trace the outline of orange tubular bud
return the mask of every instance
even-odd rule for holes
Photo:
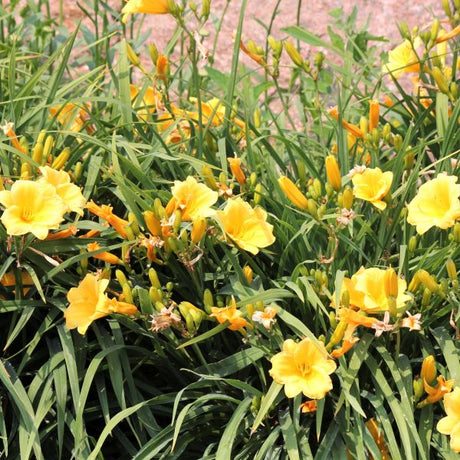
[[[454,37],[460,33],[460,25],[458,25],[451,31],[443,35],[438,36],[435,43],[438,44],[448,40]]]
[[[162,233],[161,223],[159,219],[155,216],[154,212],[150,211],[145,211],[143,214],[146,226],[152,236],[160,236]]]
[[[167,56],[160,54],[157,59],[156,65],[156,69],[158,77],[159,78],[164,81],[166,81],[169,75],[169,62]]]
[[[62,239],[67,238],[71,236],[74,236],[77,232],[77,227],[73,225],[72,225],[67,228],[67,229],[50,234],[49,233],[45,240]]]
[[[100,253],[92,255],[92,257],[109,263],[110,264],[116,265],[123,264],[123,262],[115,255],[106,251]],[[96,251],[100,249],[100,245],[96,242],[88,244],[87,248],[89,252]]]
[[[338,163],[336,159],[333,155],[328,155],[325,160],[326,172],[328,182],[335,191],[339,192],[341,188],[341,174],[340,169]]]
[[[99,236],[101,232],[98,230],[93,229],[91,230],[90,230],[86,233],[82,235],[79,236],[79,238],[94,238]]]
[[[422,380],[426,382],[430,385],[435,380],[437,371],[436,370],[435,361],[434,356],[430,355],[423,360],[421,371],[421,376]]]
[[[240,185],[242,185],[246,183],[246,178],[244,173],[241,168],[241,158],[239,158],[235,157],[235,158],[230,157],[226,159],[229,161],[230,169],[232,173]]]
[[[365,137],[361,129],[357,126],[350,123],[349,123],[343,119],[342,120],[342,124],[345,129],[356,137],[361,138]],[[339,120],[339,116],[337,107],[334,107],[329,110],[329,113],[334,119]]]
[[[305,196],[291,180],[285,176],[281,176],[278,180],[278,183],[283,192],[286,196],[294,205],[300,209],[304,210],[308,210],[308,200]]]
[[[372,133],[373,129],[377,128],[377,127],[379,123],[379,102],[375,100],[371,100],[370,102],[369,117],[369,132]]]
[[[193,221],[193,225],[191,233],[191,239],[194,244],[195,244],[199,243],[205,234],[207,226],[207,222],[205,217],[199,217]]]
[[[248,265],[246,265],[243,269],[243,273],[245,277],[248,284],[251,284],[253,280],[253,272],[252,268]]]

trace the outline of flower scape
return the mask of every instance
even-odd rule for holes
[[[400,23],[401,40],[391,44],[367,30],[356,11],[347,18],[341,9],[332,11],[331,23],[320,37],[297,25],[276,33],[268,23],[266,41],[257,43],[242,34],[247,1],[242,2],[233,47],[233,63],[215,64],[226,15],[209,1],[130,0],[114,8],[103,2],[84,2],[82,27],[72,34],[45,9],[12,1],[2,22],[0,169],[0,343],[0,458],[111,459],[115,458],[254,459],[448,459],[460,454],[460,193],[459,2],[442,2],[444,15],[412,29]],[[155,43],[155,28],[145,33],[142,20],[161,21],[172,28],[168,44]]]

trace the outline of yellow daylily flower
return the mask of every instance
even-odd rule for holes
[[[285,394],[289,398],[293,398],[302,392],[307,397],[313,399],[322,399],[333,387],[331,378],[328,376],[336,370],[336,365],[334,361],[330,359],[324,346],[322,343],[315,343],[307,338],[296,344],[291,338],[283,342],[283,351],[275,355],[271,358],[272,368],[269,372],[275,382],[284,385]]]
[[[76,328],[80,334],[84,335],[92,322],[98,319],[113,313],[118,313],[128,315],[134,315],[138,313],[137,309],[134,305],[123,302],[119,302],[115,299],[109,299],[104,293],[109,283],[108,279],[100,279],[94,274],[89,273],[81,282],[78,287],[70,289],[67,295],[69,305],[64,313],[67,329],[72,329]]]
[[[415,51],[421,44],[421,39],[417,36],[413,44],[408,40],[406,40],[388,53],[389,62],[382,67],[382,71],[391,74],[396,78],[397,78],[404,73],[419,72],[420,66],[419,59]]]
[[[228,201],[224,210],[215,212],[225,232],[236,245],[254,255],[258,253],[260,248],[264,248],[274,243],[273,226],[266,221],[267,215],[266,211],[259,207],[253,208],[241,198],[239,197]]]
[[[126,23],[128,15],[136,13],[155,14],[166,14],[170,13],[168,5],[168,0],[129,0],[123,8],[122,11],[123,17],[122,21]]]
[[[436,428],[440,433],[450,435],[451,437],[450,442],[450,446],[454,452],[460,452],[460,387],[456,387],[452,392],[445,395],[444,398],[444,406],[447,416],[438,421]]]
[[[9,235],[23,235],[30,232],[40,239],[45,239],[48,234],[49,230],[58,228],[63,219],[63,216],[66,211],[66,206],[63,201],[57,194],[54,187],[46,183],[42,183],[22,180],[17,180],[8,192],[7,190],[0,191],[0,203],[6,208],[2,215],[1,220],[5,226],[6,230]]]
[[[353,175],[352,180],[354,188],[353,187],[354,197],[370,202],[380,210],[384,210],[387,205],[382,199],[387,195],[390,189],[393,178],[393,173],[389,171],[383,172],[378,168],[366,168],[363,172]]]
[[[155,87],[149,86],[145,91],[143,95],[142,101],[135,100],[139,94],[139,90],[136,86],[131,84],[130,87],[130,97],[132,102],[135,102],[135,107],[138,108],[137,111],[139,118],[145,121],[149,120],[149,115],[154,115],[158,108],[159,110],[164,108],[162,101],[162,95],[157,91]]]
[[[46,183],[52,185],[58,195],[63,201],[66,206],[66,212],[72,211],[77,213],[81,216],[83,216],[83,209],[86,203],[86,200],[82,194],[81,189],[76,185],[71,183],[69,174],[67,172],[55,170],[48,166],[38,168],[43,176],[37,181],[40,183]]]
[[[89,119],[88,111],[91,109],[91,104],[87,103],[84,104],[85,109],[73,103],[67,103],[60,107],[52,107],[48,110],[52,116],[57,118],[58,122],[65,128],[73,132],[80,132]],[[86,129],[90,135],[95,130],[87,124]]]
[[[347,291],[349,296],[349,305],[359,309],[368,313],[379,313],[389,311],[389,299],[385,287],[385,281],[387,270],[376,268],[367,268],[362,267],[350,278],[345,277],[342,284],[342,292]],[[395,299],[397,309],[403,309],[408,301],[411,300],[411,296],[404,293],[407,289],[407,283],[403,278],[397,278],[397,295]],[[336,298],[334,293],[332,299]],[[335,307],[333,300],[332,306]]]
[[[200,217],[207,217],[213,214],[214,211],[210,208],[218,201],[218,193],[210,189],[204,184],[198,183],[194,177],[188,176],[185,181],[175,181],[171,190],[173,197],[168,204],[166,210],[170,216],[175,210],[180,209],[182,213],[181,217],[183,221],[193,221]]]
[[[444,229],[454,226],[456,220],[460,219],[460,184],[456,184],[457,180],[457,176],[449,176],[445,173],[441,173],[436,178],[429,181],[422,185],[417,194],[408,205],[408,211],[407,220],[411,225],[415,225],[418,233],[423,234],[434,226]]]

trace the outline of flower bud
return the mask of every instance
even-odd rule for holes
[[[246,265],[243,269],[243,273],[247,282],[250,285],[252,283],[253,279],[253,272],[252,268],[248,265]]]
[[[161,289],[161,284],[159,280],[158,275],[155,269],[154,268],[150,268],[148,274],[151,285],[156,288]]]
[[[393,142],[395,151],[398,152],[401,150],[403,142],[403,139],[401,135],[400,134],[396,134],[394,137],[394,141]]]
[[[415,250],[416,250],[418,245],[418,241],[417,236],[414,235],[409,239],[408,248],[410,254],[414,254]]]
[[[422,380],[424,380],[430,385],[435,380],[437,372],[436,369],[434,356],[430,355],[423,360],[421,371],[421,376]]]
[[[51,166],[54,169],[59,170],[63,169],[70,156],[70,148],[66,147],[65,147],[60,154],[56,157]],[[48,139],[51,137],[49,135],[48,137],[45,144],[44,151],[48,151],[47,150]],[[46,157],[46,152],[45,154],[45,159]]]
[[[422,306],[426,307],[430,305],[432,295],[432,291],[427,288],[425,288],[422,295],[421,304]]]
[[[450,1],[448,0],[442,0],[442,4],[445,14],[450,18],[454,17],[453,16],[450,6]]]
[[[411,40],[411,34],[408,25],[406,21],[401,21],[399,24],[399,30],[400,32],[402,37],[408,40]]]
[[[214,302],[212,294],[210,290],[209,289],[205,289],[203,296],[203,302],[205,310],[209,315],[212,312],[211,307],[215,306],[214,305]]]
[[[350,210],[352,209],[354,195],[351,187],[347,185],[343,193],[343,208]]]
[[[340,191],[341,187],[341,175],[339,165],[334,155],[328,155],[325,160],[327,179],[329,183],[336,192]]]
[[[369,115],[369,131],[372,132],[378,126],[379,122],[379,102],[376,100],[371,100],[370,102]]]
[[[255,185],[254,192],[254,205],[259,205],[262,199],[262,185],[259,183]]]
[[[44,147],[42,143],[36,143],[32,151],[32,158],[34,161],[40,165],[41,165],[43,161],[43,157]]]
[[[414,378],[413,383],[414,401],[416,402],[420,400],[424,393],[424,388],[423,381],[420,377],[419,379],[415,379]]]
[[[158,302],[162,302],[163,298],[163,294],[162,290],[152,286],[149,289],[149,295],[150,299],[154,305]]]
[[[32,176],[31,166],[30,163],[26,162],[23,162],[21,166],[21,170],[20,179],[23,180],[31,180]]]
[[[417,273],[419,279],[425,286],[428,289],[432,292],[434,292],[438,291],[439,287],[437,283],[433,277],[426,270],[420,269]]]
[[[318,207],[316,203],[313,199],[308,199],[307,209],[308,209],[309,214],[311,214],[314,218],[318,219]]]
[[[202,7],[201,18],[205,20],[207,20],[210,14],[211,0],[203,0],[202,3]]]
[[[359,128],[361,131],[361,132],[365,134],[366,133],[369,131],[369,124],[368,120],[365,116],[361,116],[360,119]]]
[[[286,196],[294,205],[300,209],[305,210],[309,209],[309,204],[307,199],[305,196],[291,180],[285,176],[281,176],[278,180],[278,183],[283,192]]]
[[[43,156],[46,162],[47,161],[48,161],[49,156],[52,154],[52,150],[54,145],[54,139],[52,135],[47,135],[46,138],[44,145]],[[55,169],[53,165],[53,169]]]
[[[319,199],[322,195],[322,185],[320,180],[316,178],[313,181],[313,189],[314,193],[313,196],[315,199]]]
[[[458,223],[454,225],[453,230],[453,241],[457,243],[460,243],[460,223]]]
[[[385,295],[388,297],[398,298],[398,278],[395,270],[391,267],[385,271],[384,278],[384,285]]]
[[[227,158],[227,159],[229,163],[231,172],[236,179],[240,185],[242,185],[246,183],[246,178],[244,173],[241,168],[241,158],[234,157],[232,157]]]
[[[159,219],[155,216],[154,212],[153,212],[149,210],[143,213],[144,218],[146,226],[152,236],[160,236],[162,233],[161,224]]]
[[[293,63],[299,67],[303,67],[304,63],[304,59],[302,57],[300,53],[295,46],[291,41],[285,41],[284,43],[284,47]]]
[[[207,222],[206,218],[202,217],[198,217],[193,221],[193,225],[191,233],[191,240],[194,244],[198,244],[206,233],[207,223]]]
[[[331,351],[333,347],[337,345],[343,338],[345,331],[348,326],[348,324],[344,321],[340,321],[330,338],[329,342],[326,347],[326,351]]]
[[[449,277],[451,281],[457,280],[457,271],[455,263],[452,259],[453,258],[449,258],[446,263],[447,272]]]
[[[449,94],[449,87],[448,82],[446,77],[442,71],[439,67],[433,67],[432,71],[431,69],[431,74],[436,83],[437,86],[441,92],[445,94]]]

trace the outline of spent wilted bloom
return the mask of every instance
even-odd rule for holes
[[[317,409],[317,401],[315,400],[310,400],[301,404],[300,407],[302,413],[311,413],[316,411]]]
[[[451,449],[455,452],[460,452],[460,387],[456,387],[453,391],[444,395],[444,406],[447,416],[438,421],[436,428],[439,432],[451,436],[450,443]]]
[[[171,305],[170,307],[165,307],[161,308],[160,312],[151,315],[151,325],[150,330],[156,333],[161,332],[172,327],[178,327],[182,326],[182,322],[181,318],[178,314],[174,313],[175,306]]]
[[[411,331],[420,331],[421,329],[421,313],[416,313],[418,314],[413,315],[406,311],[407,316],[409,317],[401,319],[401,327],[407,328]]]
[[[350,133],[357,138],[363,138],[364,134],[362,130],[356,125],[350,123],[343,119],[342,120],[342,126]],[[339,115],[338,108],[336,107],[332,107],[332,108],[328,110],[328,112],[335,120],[339,120]]]
[[[259,249],[264,248],[274,243],[273,226],[266,221],[267,217],[267,212],[260,207],[253,208],[241,198],[239,197],[228,201],[223,211],[217,211],[216,215],[222,226],[227,236],[239,247],[255,255],[259,252]]]
[[[81,216],[83,216],[83,209],[86,203],[86,200],[82,194],[81,189],[76,185],[71,182],[69,174],[64,171],[60,171],[53,169],[48,166],[38,168],[43,176],[37,181],[40,182],[47,183],[53,186],[57,194],[63,201],[66,206],[66,212],[70,212],[72,211],[77,213]]]
[[[457,180],[457,176],[450,176],[445,173],[441,173],[435,178],[423,184],[419,189],[418,193],[407,206],[408,210],[407,220],[411,225],[415,225],[418,233],[423,234],[434,226],[444,229],[454,226],[456,220],[460,219],[460,184],[456,184]]]
[[[128,315],[134,315],[138,313],[137,309],[134,305],[123,302],[119,302],[115,299],[109,299],[104,293],[109,283],[108,279],[100,279],[94,274],[88,273],[76,288],[71,288],[67,295],[69,305],[64,313],[67,329],[72,329],[76,328],[80,334],[84,335],[92,322],[98,319],[113,313],[118,313]]]
[[[14,183],[9,191],[6,190],[0,191],[0,203],[6,208],[3,213],[1,219],[9,235],[23,235],[30,232],[40,239],[45,239],[50,229],[57,229],[63,220],[63,216],[66,211],[66,206],[63,201],[57,194],[55,188],[49,184],[23,180],[19,180]]]
[[[207,217],[213,214],[211,207],[215,204],[218,199],[218,193],[212,190],[204,184],[198,183],[194,177],[188,176],[185,181],[175,181],[171,190],[173,197],[168,204],[166,210],[169,216],[177,209],[181,210],[181,217],[182,221],[192,221],[200,217]]]
[[[297,343],[290,339],[284,341],[283,347],[283,351],[275,355],[271,358],[272,368],[269,372],[275,382],[284,385],[285,394],[289,398],[293,398],[302,392],[307,397],[313,399],[322,399],[333,387],[331,379],[329,375],[335,371],[336,365],[334,361],[330,359],[324,345],[320,342],[316,343],[305,337],[301,342]]]
[[[220,324],[225,323],[227,320],[229,323],[228,329],[232,330],[238,330],[242,329],[248,325],[247,321],[241,316],[243,315],[241,311],[237,309],[235,300],[232,296],[231,304],[229,306],[220,308],[218,307],[211,307],[212,312],[210,316],[216,318]]]
[[[127,238],[126,230],[125,229],[129,224],[128,220],[123,219],[116,215],[112,211],[112,207],[108,205],[99,206],[95,202],[91,200],[86,207],[91,213],[107,221],[107,223],[113,227],[123,238]]]
[[[360,174],[354,174],[352,178],[354,197],[370,202],[380,210],[384,210],[387,206],[386,202],[382,200],[388,193],[390,189],[393,177],[393,173],[389,171],[383,172],[378,168],[367,168]]]
[[[252,321],[257,322],[263,325],[266,329],[270,330],[271,326],[275,321],[275,317],[278,311],[276,307],[269,306],[265,307],[263,311],[255,311],[252,317]]]
[[[415,51],[421,44],[421,40],[418,36],[412,44],[409,40],[406,40],[388,53],[389,62],[382,67],[383,72],[392,74],[393,78],[397,78],[404,73],[413,72],[419,72],[420,66],[419,59]]]
[[[348,174],[350,178],[354,178],[352,177],[357,174],[361,174],[365,171],[367,167],[364,165],[355,165],[349,172]]]
[[[170,13],[168,5],[168,0],[129,0],[123,8],[122,11],[123,17],[122,21],[127,22],[128,15],[136,13],[155,14],[166,14]]]
[[[383,321],[376,321],[372,326],[373,329],[375,329],[375,337],[379,337],[381,336],[383,332],[387,332],[393,330],[395,327],[395,325],[389,323],[390,319],[390,313],[389,311],[385,311]]]

